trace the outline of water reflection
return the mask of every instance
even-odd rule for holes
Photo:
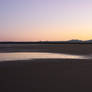
[[[26,53],[0,53],[0,61],[5,61],[18,60],[26,60],[31,59],[29,60],[36,59],[89,59],[89,57],[88,57],[77,55],[61,54],[51,53],[46,53],[32,52],[28,52]]]

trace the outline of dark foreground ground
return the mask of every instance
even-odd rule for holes
[[[65,59],[59,60],[61,59],[53,60],[48,59],[44,59],[40,60],[32,60],[32,62],[30,62],[31,60],[24,61],[8,62],[1,62],[0,65],[0,92],[92,92],[92,60],[63,60]]]
[[[92,92],[92,60],[75,60],[55,59],[54,60],[48,59],[49,60],[42,59],[44,60],[33,60],[33,62],[29,62],[32,60],[22,61],[3,62],[0,62],[0,92]],[[58,53],[77,54],[84,54],[89,55],[87,54],[92,54],[92,44],[49,44],[51,45],[45,44],[23,44],[0,44],[0,52],[49,52]]]

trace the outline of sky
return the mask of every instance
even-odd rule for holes
[[[62,41],[74,39],[87,40],[92,39],[92,0],[0,0],[0,41]]]

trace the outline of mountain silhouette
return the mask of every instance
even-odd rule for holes
[[[88,44],[92,43],[92,40],[88,40],[82,41],[83,40],[71,39],[73,40],[63,41],[40,41],[32,42],[34,41],[30,42],[32,41],[28,42],[15,42],[11,41],[13,42],[9,41],[5,42],[0,42],[0,44],[64,44],[62,43],[66,44],[70,44],[75,43],[75,44],[80,43],[78,44],[85,43],[83,44],[90,43]]]

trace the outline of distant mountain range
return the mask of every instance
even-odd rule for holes
[[[16,42],[10,41],[4,42],[0,42],[0,44],[64,44],[62,43],[67,44],[91,44],[92,42],[92,40],[88,40],[84,41],[80,40],[69,40],[67,41],[42,41],[30,42]]]
[[[80,40],[70,40],[66,42],[73,43],[92,43],[92,40],[88,40],[84,41]]]
[[[92,40],[88,40],[84,41],[80,40],[70,40],[66,42],[73,43],[92,43]]]

